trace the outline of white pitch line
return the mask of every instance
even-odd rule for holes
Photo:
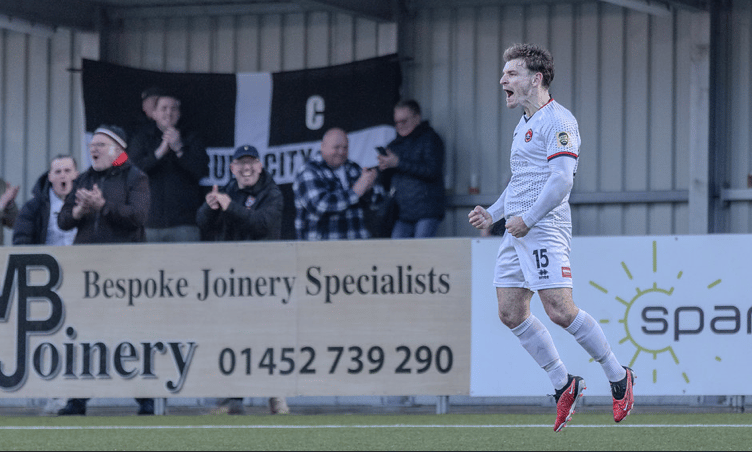
[[[177,426],[164,425],[158,426],[0,426],[0,430],[160,430],[183,429],[355,429],[414,428],[525,428],[552,428],[547,424],[531,424],[473,425],[444,425],[440,424],[430,425],[417,425],[397,424],[395,425],[269,425],[199,425]],[[642,424],[638,425],[568,425],[566,429],[577,428],[752,428],[751,424]]]

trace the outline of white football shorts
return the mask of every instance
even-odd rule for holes
[[[572,276],[570,264],[571,229],[566,227],[558,227],[539,223],[531,229],[525,237],[517,239],[508,233],[504,234],[498,253],[494,275],[494,287],[502,287],[527,288],[533,291],[551,288],[572,287]]]

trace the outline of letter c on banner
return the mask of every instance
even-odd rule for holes
[[[325,101],[320,95],[314,95],[309,97],[306,103],[306,125],[309,130],[317,130],[323,127],[324,123],[324,117],[323,113],[325,108]]]

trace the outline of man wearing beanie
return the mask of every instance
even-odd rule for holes
[[[96,129],[88,147],[92,163],[90,168],[77,178],[58,216],[58,224],[61,230],[77,229],[74,244],[96,244],[145,242],[144,227],[150,206],[150,198],[147,175],[130,163],[125,150],[127,146],[125,132],[118,126],[103,125]],[[86,414],[86,399],[69,399],[67,405],[59,411],[59,415]],[[154,414],[154,399],[136,399],[140,406],[139,414]]]
[[[73,189],[67,197],[58,218],[59,227],[64,230],[79,228],[73,244],[123,243],[144,241],[144,228],[150,203],[150,198],[147,175],[131,164],[125,151],[126,147],[125,132],[117,126],[101,126],[95,131],[89,146],[89,151],[92,163],[90,168],[75,180]]]

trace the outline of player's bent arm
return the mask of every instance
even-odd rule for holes
[[[522,215],[522,219],[527,227],[531,228],[547,214],[552,210],[558,206],[571,190],[573,182],[576,159],[568,156],[560,156],[549,161],[549,166],[551,173],[548,179],[544,185],[538,198],[529,210]]]
[[[491,215],[492,219],[492,223],[495,223],[504,217],[504,208],[506,189],[505,189],[495,203],[486,209]]]

